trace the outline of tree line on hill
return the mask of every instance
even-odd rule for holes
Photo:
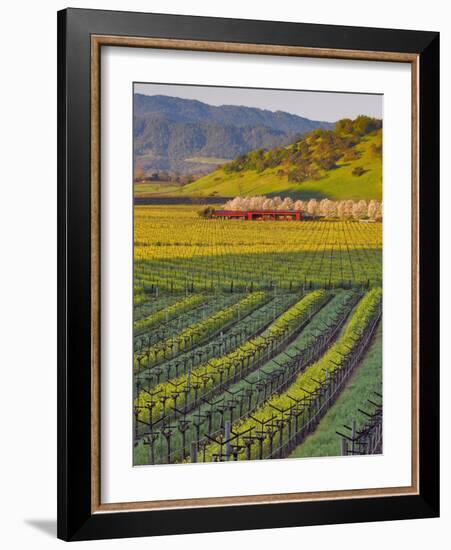
[[[287,176],[289,182],[300,183],[307,180],[317,180],[322,178],[324,173],[337,167],[337,161],[347,162],[356,160],[360,157],[360,153],[355,147],[365,136],[376,132],[382,128],[382,120],[361,115],[353,119],[343,119],[338,121],[333,129],[325,129],[319,128],[309,132],[288,147],[276,147],[268,151],[263,148],[257,149],[241,155],[234,160],[223,165],[222,169],[227,173],[241,172],[247,170],[253,170],[261,172],[267,169],[278,169],[276,173],[279,177]],[[373,144],[371,148],[372,154],[379,157],[382,153],[382,146]],[[359,177],[364,171],[363,167],[358,167],[352,174]]]
[[[326,198],[321,200],[314,199],[306,200],[294,200],[289,197],[282,198],[280,197],[269,198],[265,196],[255,196],[251,197],[236,197],[226,202],[223,206],[224,210],[242,211],[255,210],[282,210],[299,211],[313,218],[330,218],[347,220],[352,219],[366,219],[374,221],[382,221],[382,203],[378,201],[374,200],[367,201],[362,199],[357,201],[349,200],[332,201]]]

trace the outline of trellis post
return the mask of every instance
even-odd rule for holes
[[[355,447],[356,429],[356,424],[355,420],[352,420],[352,453],[353,455],[355,451]]]
[[[191,463],[197,463],[198,460],[197,455],[198,450],[197,447],[197,442],[193,441],[190,445],[190,451]]]
[[[226,460],[228,461],[230,460],[231,450],[231,440],[230,442],[231,434],[231,423],[230,421],[226,421],[224,430],[225,430],[224,436],[226,443]]]

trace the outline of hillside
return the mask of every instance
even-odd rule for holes
[[[181,188],[180,193],[189,196],[214,196],[227,197],[257,195],[280,195],[303,199],[310,198],[328,198],[333,200],[352,199],[382,199],[382,130],[380,121],[366,117],[360,117],[354,121],[343,120],[338,122],[335,130],[324,131],[320,130],[312,132],[287,147],[279,147],[269,151],[254,151],[220,167],[215,171]]]
[[[269,149],[292,142],[297,137],[316,128],[332,128],[333,124],[326,122],[312,120],[281,111],[274,112],[255,108],[230,105],[214,106],[198,101],[158,95],[154,96],[134,94],[134,153],[135,167],[146,174],[158,171],[180,172],[184,174],[205,173],[215,170],[217,166],[251,150],[263,147]]]

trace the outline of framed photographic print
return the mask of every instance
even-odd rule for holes
[[[70,9],[58,13],[59,127],[59,286],[58,537],[75,540],[430,517],[438,516],[438,245],[439,35],[429,32]]]

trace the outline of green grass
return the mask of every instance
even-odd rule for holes
[[[146,197],[150,195],[176,195],[180,192],[182,185],[177,183],[169,182],[160,182],[134,183],[134,197],[138,198],[142,197]]]
[[[213,157],[200,157],[202,156],[198,157],[186,158],[185,161],[188,162],[196,163],[201,164],[208,164],[217,165],[224,164],[230,161],[230,159],[221,158]]]
[[[240,172],[228,173],[221,169],[215,171],[180,189],[182,195],[208,196],[214,193],[224,197],[233,197],[239,195],[283,195],[301,199],[326,197],[332,200],[357,199],[373,199],[382,200],[382,159],[371,152],[371,145],[381,143],[381,133],[367,136],[356,148],[361,154],[359,159],[346,162],[338,162],[338,168],[327,171],[320,180],[310,180],[300,183],[289,182],[287,176],[278,176],[277,172],[279,168],[267,169],[259,173],[253,169]],[[361,176],[352,176],[352,170],[358,166],[362,166],[365,171]]]
[[[341,395],[321,421],[315,432],[293,451],[289,458],[321,457],[326,456],[339,456],[341,452],[341,439],[335,431],[343,431],[343,425],[349,425],[354,419],[359,427],[366,421],[365,416],[358,412],[358,408],[368,410],[368,399],[377,400],[373,392],[382,393],[382,325],[379,324],[373,341],[363,361],[354,373]]]

